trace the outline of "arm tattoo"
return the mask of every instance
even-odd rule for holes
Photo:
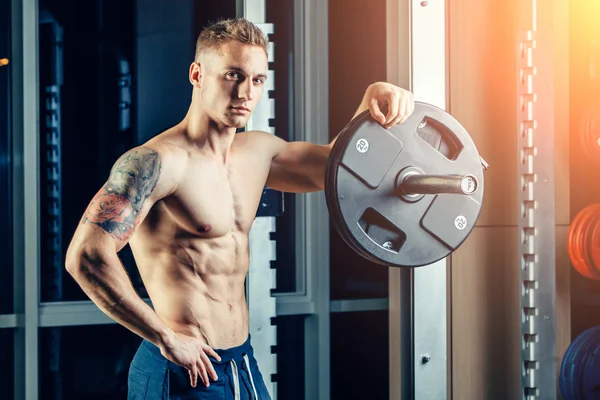
[[[117,160],[112,169],[106,183],[92,200],[83,218],[81,223],[91,223],[101,227],[105,231],[116,239],[126,241],[131,237],[139,221],[139,216],[144,203],[156,186],[161,170],[160,158],[157,152],[149,148],[141,147],[127,152]]]

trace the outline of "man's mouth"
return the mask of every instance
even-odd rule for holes
[[[244,112],[249,112],[250,110],[242,106],[233,106],[232,108],[237,111]]]

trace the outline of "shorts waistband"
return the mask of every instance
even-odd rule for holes
[[[253,357],[254,353],[253,349],[251,345],[251,336],[249,335],[245,342],[238,346],[226,349],[214,349],[217,354],[222,358],[220,363],[225,364],[232,360],[239,361],[243,359],[244,355],[248,355],[249,357]],[[160,349],[155,345],[147,340],[143,340],[141,346],[149,351],[156,356],[164,359],[164,357],[161,353]],[[218,363],[213,357],[209,356],[209,357],[213,363]]]

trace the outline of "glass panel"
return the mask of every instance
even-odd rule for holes
[[[111,165],[125,149],[136,145],[131,116],[131,71],[134,61],[134,0],[115,2],[80,2],[72,0],[47,0],[40,2],[39,45],[40,75],[40,192],[42,252],[41,285],[41,301],[81,300],[87,298],[64,270],[64,256],[71,237],[88,203],[107,178]],[[141,289],[139,277],[127,247],[121,257],[137,287]]]
[[[121,326],[114,324],[110,325],[52,328],[44,328],[40,330],[40,398],[48,400],[78,399],[95,400],[115,400],[127,398],[127,381],[129,365],[141,341],[139,337]]]
[[[294,127],[294,66],[294,25],[294,0],[266,0],[266,20],[274,25],[274,32],[270,39],[275,43],[273,67],[275,74],[275,134],[288,141],[296,140],[296,133]],[[276,254],[277,282],[275,293],[290,292],[296,292],[296,267],[295,262],[296,252],[295,235],[296,231],[295,216],[295,194],[284,193],[284,213],[276,219]]]
[[[12,284],[13,280],[12,229],[12,156],[12,144],[11,139],[12,135],[11,122],[11,70],[10,57],[11,53],[10,42],[11,18],[10,1],[2,1],[0,5],[0,194],[0,228],[0,276],[0,313],[10,313],[13,308],[13,289]]]
[[[14,330],[10,329],[0,329],[0,399],[10,399],[14,398]]]
[[[275,318],[275,323],[277,327],[277,372],[275,380],[277,383],[277,396],[280,399],[293,400],[304,400],[305,396],[304,391],[304,357],[305,352],[304,333],[304,329],[305,316],[285,316]]]
[[[389,399],[389,368],[388,311],[375,311],[373,312],[351,312],[335,313],[331,315],[331,399],[346,399],[355,398],[357,393],[368,393],[368,399]]]
[[[40,398],[47,400],[79,399],[94,400],[111,400],[126,399],[127,377],[129,365],[141,341],[139,337],[118,324],[40,329]],[[303,400],[304,364],[304,316],[299,316],[277,317],[278,337],[277,353],[278,365],[277,382],[278,398],[293,400]],[[12,332],[8,330],[0,330],[0,372],[10,372],[12,367]],[[11,398],[2,396],[4,390],[12,390],[12,373],[2,373],[0,377],[0,398]],[[3,370],[5,359],[8,369]],[[3,385],[2,378],[7,380]]]
[[[337,135],[350,120],[357,108],[368,85],[374,82],[386,80],[386,38],[385,15],[385,2],[371,3],[358,1],[355,7],[349,8],[346,0],[329,0],[329,91],[330,95],[329,122],[331,139]],[[330,295],[332,300],[388,297],[388,269],[370,262],[360,256],[344,243],[335,228],[330,225],[330,250],[331,280]],[[367,43],[364,38],[369,38]]]
[[[161,1],[140,2],[135,0],[112,1],[42,0],[40,4],[39,48],[40,70],[40,159],[41,233],[42,241],[41,298],[43,302],[81,300],[88,298],[64,269],[64,255],[74,232],[89,202],[104,183],[115,160],[127,150],[144,142],[180,121],[189,107],[190,87],[187,72],[193,58],[197,33],[208,21],[235,15],[235,1],[217,2],[176,2],[167,8]],[[146,294],[130,250],[127,245],[119,255],[138,293],[145,298]]]

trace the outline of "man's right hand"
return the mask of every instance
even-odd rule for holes
[[[170,342],[161,347],[161,352],[164,357],[188,370],[190,377],[191,386],[196,388],[198,375],[200,375],[202,381],[207,388],[209,385],[209,375],[215,381],[219,380],[216,372],[208,356],[211,356],[221,362],[220,356],[210,347],[199,339],[179,334],[176,334]]]

